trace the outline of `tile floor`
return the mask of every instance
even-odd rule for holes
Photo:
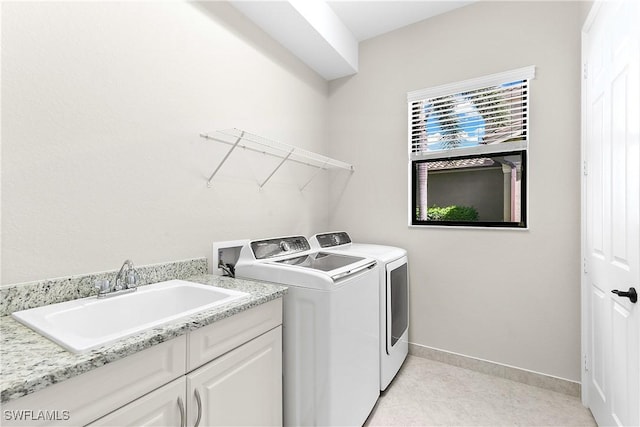
[[[402,368],[390,386],[380,397],[365,426],[597,426],[589,410],[583,407],[578,398],[501,378],[409,355]]]

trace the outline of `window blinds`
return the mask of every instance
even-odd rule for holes
[[[508,142],[518,142],[526,144],[528,137],[529,80],[534,77],[534,66],[486,77],[408,93],[409,109],[410,154],[414,155],[423,153],[462,148],[493,145]]]

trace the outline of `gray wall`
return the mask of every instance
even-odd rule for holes
[[[331,191],[335,208],[330,215],[330,228],[350,230],[355,241],[369,241],[406,247],[410,255],[411,305],[411,342],[577,381],[580,381],[580,225],[580,50],[581,6],[579,2],[488,2],[482,1],[361,43],[359,74],[330,82],[329,115],[329,142],[332,155],[354,163],[358,168],[345,191]],[[531,141],[529,155],[529,230],[425,228],[408,228],[407,111],[406,92],[528,66],[536,65],[536,77],[531,84]]]
[[[130,257],[137,265],[211,255],[211,241],[289,234],[310,234],[327,228],[327,176],[320,176],[301,193],[299,189],[315,171],[293,165],[285,165],[261,191],[258,187],[279,160],[239,150],[224,166],[209,189],[205,182],[229,147],[199,138],[201,132],[237,127],[283,142],[326,154],[327,83],[225,2],[2,2],[2,284],[114,269]]]

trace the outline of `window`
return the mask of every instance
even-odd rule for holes
[[[410,210],[410,225],[425,225],[511,227],[525,228],[527,224],[527,204],[526,189],[529,112],[529,80],[533,78],[535,69],[531,66],[525,68],[466,81],[408,93],[409,137],[409,161],[411,185]]]

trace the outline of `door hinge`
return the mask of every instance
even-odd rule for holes
[[[585,63],[583,63],[583,79],[587,79],[588,77],[588,65],[585,61]]]
[[[586,176],[588,175],[588,164],[587,160],[584,160],[583,163],[583,175]]]
[[[586,275],[588,271],[587,266],[587,262],[586,258],[583,258],[583,271]]]
[[[589,371],[588,361],[587,354],[585,354],[584,357],[584,371],[587,372]]]

